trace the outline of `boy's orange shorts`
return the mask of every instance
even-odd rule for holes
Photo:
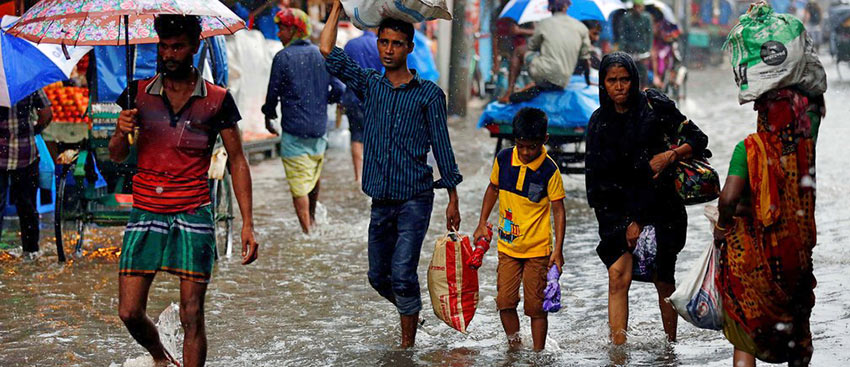
[[[547,313],[543,311],[543,302],[544,292],[547,282],[546,278],[549,256],[529,258],[515,258],[499,252],[497,271],[497,293],[496,302],[498,310],[516,309],[519,303],[519,294],[520,282],[522,282],[524,305],[524,314],[532,318],[541,318],[546,317]]]

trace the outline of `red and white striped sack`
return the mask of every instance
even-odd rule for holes
[[[466,265],[467,259],[473,255],[469,237],[452,233],[437,240],[435,246],[428,272],[428,287],[435,315],[451,327],[463,333],[467,333],[467,328],[473,317],[477,308],[479,297],[479,287],[477,270],[473,269]]]

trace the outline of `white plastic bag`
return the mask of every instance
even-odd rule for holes
[[[700,328],[715,330],[722,330],[724,316],[723,312],[722,299],[715,282],[715,276],[718,268],[719,254],[712,241],[707,246],[701,255],[697,267],[692,269],[670,297],[666,299],[686,321]],[[709,220],[713,228],[718,216],[717,208],[713,206],[705,206],[705,215]]]
[[[419,23],[427,20],[438,19],[452,20],[452,16],[444,0],[342,0],[342,4],[346,13],[356,27],[360,29],[377,28],[383,18],[393,18],[412,23]]]

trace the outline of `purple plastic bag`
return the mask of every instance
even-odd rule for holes
[[[655,274],[656,268],[657,244],[655,227],[648,225],[643,228],[633,252],[633,272],[632,279],[636,281],[652,282]]]
[[[561,274],[556,265],[553,265],[549,270],[547,274],[547,285],[544,291],[543,311],[548,312],[555,312],[559,311],[561,307],[560,300],[561,291],[560,290],[559,278]]]

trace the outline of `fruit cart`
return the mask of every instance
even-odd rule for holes
[[[112,162],[109,157],[108,145],[116,126],[116,120],[122,108],[111,102],[97,102],[95,93],[81,87],[69,87],[58,84],[49,86],[45,90],[53,105],[55,120],[45,131],[45,137],[59,154],[56,158],[56,198],[54,223],[58,258],[60,262],[66,261],[65,243],[73,244],[72,256],[78,257],[82,255],[82,247],[87,229],[96,226],[126,226],[133,203],[132,194],[132,177],[135,172],[136,155],[134,146],[127,160],[121,163]],[[233,205],[231,184],[223,146],[219,142],[214,148],[213,161],[218,170],[210,175],[211,201],[215,215],[216,258],[220,252],[229,257],[232,252]],[[104,73],[100,72],[89,84],[94,88]],[[96,75],[90,71],[95,66],[93,62],[87,74]],[[224,161],[215,164],[216,159]]]

